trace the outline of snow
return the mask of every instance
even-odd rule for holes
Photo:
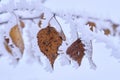
[[[118,18],[120,18],[119,13],[120,15],[120,11],[117,9],[119,9],[119,5],[120,1],[118,0],[109,0],[111,1],[107,0],[90,0],[92,1],[86,0],[70,0],[72,1],[67,0],[63,1],[61,0],[57,1],[59,0],[55,1],[57,0],[54,0],[50,1],[46,1],[45,5],[48,7],[53,9],[53,11],[63,10],[63,11],[67,10],[71,11],[75,11],[84,13],[85,16],[86,14],[90,16],[91,14],[91,16],[95,16],[102,19],[103,17],[103,19],[105,18],[109,18],[115,21],[115,22],[119,22],[120,19]],[[60,6],[63,5],[65,5],[65,9],[64,6]]]
[[[110,19],[117,23],[119,23],[120,12],[118,10],[119,4],[119,0],[110,0],[112,1],[104,0],[97,0],[99,1],[91,0],[92,1],[84,0],[58,0],[54,0],[46,1],[43,5],[47,7],[48,8],[42,9],[43,8],[44,8],[40,2],[41,2],[41,0],[31,1],[27,1],[31,3],[29,4],[24,3],[24,0],[20,1],[22,6],[18,5],[15,6],[16,7],[20,8],[19,9],[25,8],[24,9],[30,8],[31,11],[34,7],[37,10],[30,13],[30,14],[24,11],[25,12],[14,12],[19,16],[25,17],[28,16],[28,17],[35,16],[42,13],[39,13],[39,11],[43,11],[45,12],[46,20],[43,21],[42,28],[43,28],[46,27],[52,15],[50,12],[52,11],[55,12],[58,17],[57,18],[61,25],[62,29],[66,36],[67,40],[67,41],[63,42],[62,46],[60,46],[59,51],[58,50],[59,55],[55,61],[54,65],[54,69],[52,69],[48,60],[41,52],[37,45],[37,39],[36,37],[37,33],[41,28],[39,28],[37,23],[38,21],[37,19],[33,21],[24,21],[26,24],[24,29],[23,30],[23,36],[25,44],[25,49],[24,54],[22,58],[19,63],[16,63],[13,57],[9,56],[7,51],[3,48],[4,35],[8,35],[6,36],[9,37],[9,31],[11,27],[17,23],[15,19],[17,18],[14,15],[10,13],[14,8],[14,4],[10,6],[12,7],[7,6],[5,9],[0,9],[2,11],[6,10],[10,12],[8,14],[7,12],[8,17],[3,15],[1,16],[0,17],[1,18],[0,22],[2,22],[6,20],[9,20],[7,25],[1,26],[0,27],[0,55],[5,55],[2,57],[0,57],[0,79],[5,80],[57,80],[74,80],[81,80],[79,79],[88,80],[118,80],[120,79],[119,77],[120,71],[119,69],[120,65],[119,61],[120,57],[120,49],[119,51],[120,46],[117,44],[120,44],[120,40],[119,36],[117,36],[113,37],[112,35],[108,36],[105,36],[103,32],[99,30],[93,32],[89,30],[90,26],[84,24],[85,22],[91,20],[87,18],[90,16],[91,17],[99,18],[101,19],[97,22],[96,20],[97,26],[99,29],[104,28],[109,28],[110,24],[105,22],[104,24],[103,20],[106,19]],[[89,45],[84,48],[88,49],[91,45],[89,43],[90,40],[94,40],[92,42],[93,50],[93,54],[88,54],[88,52],[92,52],[90,48],[85,54],[87,55],[83,58],[83,60],[80,67],[78,65],[73,59],[70,65],[70,58],[66,53],[66,49],[71,43],[77,39],[77,37],[81,37],[83,42]],[[52,26],[56,27],[57,31],[60,31],[61,29],[57,22],[53,19],[51,22]],[[84,18],[82,19],[76,19],[76,18],[73,14],[82,16]],[[4,4],[8,1],[6,1],[6,2],[2,0]],[[32,2],[34,4],[31,6]],[[77,31],[78,33],[80,35],[77,35]],[[96,65],[98,67],[95,69]],[[40,7],[36,8],[36,6]],[[84,41],[88,41],[87,43]],[[90,67],[92,68],[94,69],[90,69]],[[47,9],[50,8],[51,10]],[[14,51],[17,52],[18,54],[18,51]],[[12,18],[7,18],[10,17]],[[118,30],[119,32],[119,27]]]
[[[6,80],[22,80],[42,80],[40,79],[49,80],[54,80],[59,79],[57,80],[73,79],[77,80],[82,79],[87,80],[85,79],[93,80],[100,79],[107,80],[111,80],[116,79],[114,80],[119,80],[119,73],[120,73],[118,69],[119,69],[120,65],[116,59],[112,58],[109,56],[110,50],[106,49],[104,43],[93,43],[97,45],[94,46],[94,53],[93,59],[94,57],[95,62],[97,65],[97,69],[95,70],[89,69],[89,65],[87,60],[85,57],[82,63],[82,66],[76,69],[75,67],[74,69],[72,65],[67,65],[61,66],[58,61],[58,59],[55,63],[55,66],[54,71],[50,72],[47,72],[38,62],[34,61],[34,63],[28,64],[22,59],[20,63],[15,67],[14,67],[8,63],[8,59],[4,58],[1,58],[0,63],[1,79]],[[97,50],[100,49],[99,51]]]

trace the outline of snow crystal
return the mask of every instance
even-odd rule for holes
[[[67,55],[63,54],[60,54],[59,57],[59,59],[61,66],[68,65],[70,64],[70,60],[68,59]]]

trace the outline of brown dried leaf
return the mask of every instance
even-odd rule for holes
[[[9,45],[8,46],[9,40],[7,37],[4,42],[5,49],[11,54],[12,54],[12,51]]]
[[[4,38],[5,42],[8,43],[9,43],[9,38]]]
[[[40,48],[41,52],[45,53],[44,54],[49,60],[53,68],[53,66],[54,62],[58,55],[58,53],[57,52],[59,47],[62,43],[62,39],[59,35],[59,34],[54,27],[47,26],[47,27],[39,31],[37,35],[39,48]]]
[[[42,21],[43,20],[45,20],[44,15],[44,14],[43,12],[40,16],[40,19],[38,23],[38,25],[41,29]]]
[[[17,25],[16,25],[12,28],[11,29],[9,34],[12,40],[12,41],[16,46],[16,48],[17,46],[20,50],[22,54],[24,50],[24,44],[23,40],[22,35]]]
[[[85,24],[90,26],[90,30],[93,31],[93,28],[97,26],[96,25],[94,22],[89,21]]]
[[[117,24],[113,23],[112,26],[113,32],[113,36],[115,36],[117,31],[117,29],[119,25],[120,24]]]
[[[109,29],[103,29],[105,35],[110,35],[111,33]]]
[[[81,61],[82,61],[84,54],[85,56],[84,51],[85,51],[84,47],[85,45],[80,41],[82,40],[78,39],[76,41],[71,44],[68,48],[66,52],[73,60],[77,61],[78,64],[81,65]]]
[[[41,19],[38,23],[38,25],[41,29],[42,22]]]
[[[114,23],[113,25],[112,23],[112,27],[115,32],[116,28],[120,25]]]
[[[44,14],[43,12],[40,16],[40,19],[46,19],[44,18]]]
[[[20,24],[21,28],[24,28],[25,26],[24,22],[20,20]]]

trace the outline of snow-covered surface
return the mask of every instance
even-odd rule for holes
[[[120,1],[118,0],[89,0],[91,1],[87,0],[70,0],[72,1],[67,0],[63,1],[64,0],[51,0],[53,1],[49,0],[51,1],[46,1],[45,5],[49,7],[50,8],[51,8],[56,11],[56,10],[60,11],[58,10],[64,10],[62,11],[66,10],[70,10],[71,12],[74,11],[81,12],[85,15],[89,15],[94,16],[101,18],[108,18],[113,20],[117,22],[118,22],[120,21],[120,17],[119,13],[120,15],[119,6]]]
[[[9,59],[3,58],[1,58],[0,63],[1,67],[0,65],[0,78],[3,80],[22,80],[42,80],[40,79],[49,80],[64,80],[68,79],[73,80],[77,80],[81,79],[86,80],[102,80],[100,79],[107,80],[114,80],[112,79],[118,80],[120,79],[119,76],[120,71],[119,69],[120,65],[117,60],[110,56],[110,50],[106,49],[104,44],[102,43],[94,43],[94,53],[93,59],[95,62],[97,66],[97,69],[95,70],[90,69],[89,66],[88,61],[85,57],[82,63],[81,67],[77,68],[77,69],[72,66],[73,65],[69,65],[61,66],[59,63],[59,59],[56,60],[55,64],[55,68],[53,72],[48,72],[36,61],[32,62],[34,63],[30,63],[28,64],[23,58],[22,60],[17,66],[9,65]]]
[[[88,40],[91,39],[96,38],[97,40],[98,41],[93,40],[93,60],[97,66],[97,69],[95,70],[90,69],[90,66],[88,60],[85,56],[80,67],[76,67],[75,63],[71,65],[69,63],[69,57],[66,56],[66,54],[60,54],[60,55],[55,62],[54,66],[55,66],[53,71],[51,73],[50,70],[51,68],[45,66],[50,66],[49,62],[46,59],[41,53],[38,48],[36,44],[36,39],[35,35],[36,35],[39,29],[36,24],[29,22],[29,21],[24,22],[27,24],[23,32],[24,41],[27,42],[24,44],[28,47],[25,51],[24,57],[21,59],[19,64],[15,65],[11,64],[10,66],[10,61],[11,59],[6,56],[0,58],[0,79],[3,80],[52,80],[81,80],[79,79],[86,80],[118,80],[120,79],[119,75],[120,73],[120,69],[119,71],[120,65],[119,60],[110,55],[112,55],[113,53],[117,53],[113,55],[117,55],[114,57],[120,56],[119,52],[120,52],[117,47],[119,47],[118,43],[120,43],[118,37],[110,37],[112,36],[107,37],[102,34],[102,32],[99,32],[95,35],[92,34],[92,32],[89,32],[88,28],[84,29],[81,28],[77,30],[79,31],[86,30],[92,36],[90,37],[84,33],[85,34],[81,35],[84,39],[88,38]],[[98,0],[100,1],[92,0],[91,1],[85,0],[49,0],[45,2],[45,6],[55,12],[59,11],[59,10],[64,12],[64,11],[68,10],[68,11],[73,13],[74,11],[77,13],[80,11],[81,14],[87,16],[94,17],[102,19],[111,19],[115,22],[119,22],[120,18],[120,11],[118,10],[119,6],[119,0]],[[63,20],[59,19],[66,35],[68,40],[66,42],[70,43],[76,39],[76,33],[70,34],[68,34],[72,32],[69,28],[69,25],[72,30],[76,30],[71,26],[74,26],[83,25],[80,23],[77,25],[72,24],[73,22],[68,19],[66,20],[69,20],[65,23],[72,22],[71,24],[66,24],[65,25]],[[3,40],[2,36],[3,36],[5,29],[3,25],[1,28],[0,26],[0,44],[2,44]],[[66,49],[66,47],[64,43],[60,49]],[[0,47],[2,51],[3,52],[7,55],[6,53],[8,53],[4,50],[5,49]],[[45,13],[47,14],[46,15],[49,19],[50,14]],[[26,7],[27,7],[24,2],[23,4],[24,4],[21,8],[25,6]],[[39,13],[37,13],[33,15],[37,15]],[[43,24],[44,27],[47,24]],[[72,39],[70,39],[70,36],[72,36]],[[39,6],[37,5],[32,5],[35,6]],[[112,48],[114,49],[112,51],[111,47]],[[17,22],[13,22],[14,24]],[[39,62],[39,58],[41,59]],[[25,14],[28,16],[30,15]],[[8,28],[7,31],[9,31]],[[34,57],[31,56],[35,55],[34,56]],[[77,31],[72,31],[75,32]],[[82,36],[85,35],[87,36]]]

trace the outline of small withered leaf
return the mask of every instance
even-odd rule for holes
[[[40,16],[40,19],[46,19],[44,18],[44,14],[43,12]]]
[[[90,26],[90,30],[93,31],[93,28],[96,27],[96,23],[89,21],[85,24]]]
[[[105,35],[110,35],[111,33],[112,32],[108,29],[103,29]]]
[[[17,25],[16,25],[12,28],[11,29],[9,34],[12,40],[12,41],[16,46],[17,47],[18,47],[22,54],[24,50],[24,44],[23,40],[22,35]]]
[[[38,23],[38,25],[41,29],[42,21],[43,20],[45,20],[44,14],[43,12],[40,16],[40,19]]]
[[[54,27],[48,26],[45,28],[40,30],[37,35],[38,43],[38,45],[41,51],[49,60],[52,67],[53,67],[54,62],[58,55],[58,53],[57,52],[59,47],[62,43],[62,39],[59,35],[59,34]]]
[[[73,60],[77,61],[78,64],[81,65],[81,62],[85,54],[84,53],[85,50],[84,47],[85,46],[79,38],[68,47],[66,52]]]
[[[114,23],[112,25],[113,30],[115,31],[119,25]]]
[[[24,22],[21,20],[20,19],[20,24],[21,28],[24,28],[25,26]]]
[[[38,25],[41,29],[42,22],[41,19],[38,23]]]
[[[8,46],[9,40],[7,37],[5,40],[4,38],[4,46],[7,51],[11,54],[12,54],[12,51],[9,45]]]
[[[4,38],[5,42],[9,43],[9,38],[5,38],[5,40]]]

